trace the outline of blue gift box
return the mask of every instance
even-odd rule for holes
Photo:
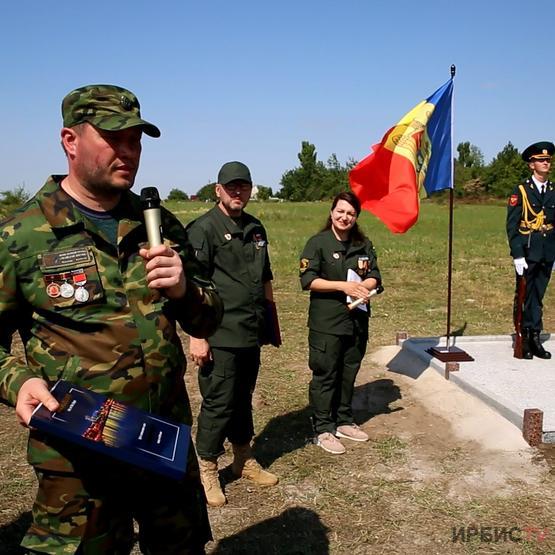
[[[186,468],[187,458],[191,436],[190,426],[173,422],[167,419],[119,402],[61,379],[52,386],[51,392],[60,404],[58,411],[52,412],[41,404],[34,411],[29,426],[136,466],[176,479],[183,478]]]

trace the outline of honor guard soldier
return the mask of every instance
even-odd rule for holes
[[[528,165],[533,174],[525,182],[517,186],[509,198],[508,204],[506,225],[508,240],[516,274],[517,286],[521,277],[526,277],[526,290],[522,313],[522,357],[530,360],[534,356],[544,359],[551,359],[551,354],[543,348],[540,338],[542,327],[542,302],[550,279],[555,258],[555,186],[548,178],[551,168],[551,162],[555,147],[553,143],[544,141],[532,144],[523,151],[522,158]],[[515,293],[515,313],[522,308],[517,305]]]

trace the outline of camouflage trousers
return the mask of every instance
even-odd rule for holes
[[[182,481],[176,481],[90,453],[79,460],[72,458],[73,473],[34,466],[38,481],[38,491],[33,510],[33,522],[21,544],[26,549],[32,553],[92,555],[112,555],[129,554],[135,541],[133,520],[138,524],[138,540],[142,552],[151,555],[203,554],[205,542],[212,540],[204,495],[199,479],[197,462],[191,445],[187,476]]]

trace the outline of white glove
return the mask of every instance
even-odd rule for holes
[[[524,270],[528,268],[528,266],[524,257],[523,257],[512,259],[515,267],[516,273],[520,276],[524,275]]]

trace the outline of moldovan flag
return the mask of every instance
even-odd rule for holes
[[[404,233],[417,221],[419,210],[419,202],[422,186],[428,194],[444,189],[453,188],[452,137],[452,105],[453,79],[451,79],[429,97],[421,102],[409,112],[393,127],[384,136],[381,143],[373,146],[373,152],[361,161],[350,171],[349,178],[351,188],[360,201],[362,207],[381,219],[393,233]]]

